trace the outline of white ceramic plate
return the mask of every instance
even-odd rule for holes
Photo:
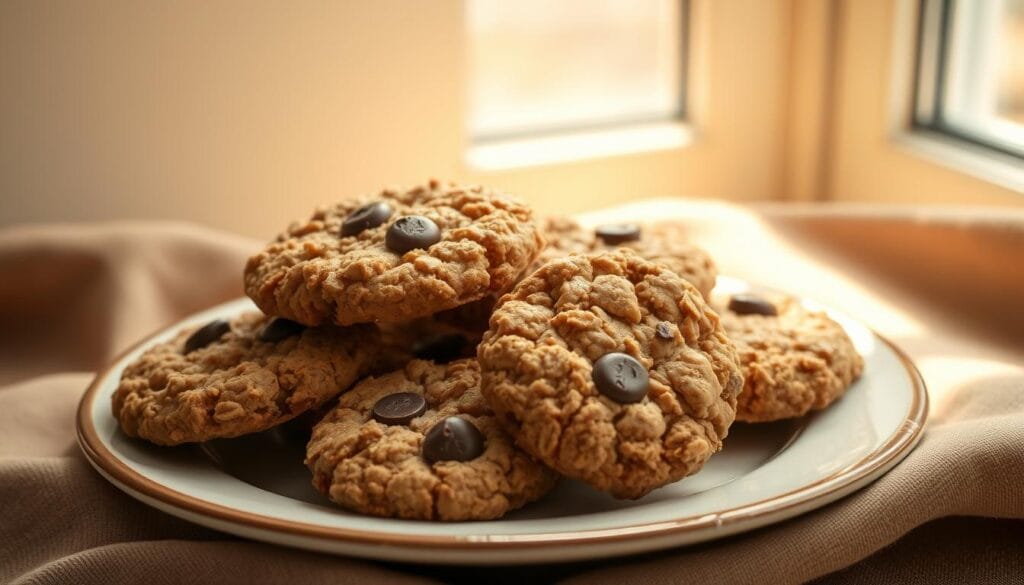
[[[734,425],[723,449],[698,474],[633,501],[618,501],[576,482],[564,481],[547,497],[498,521],[451,523],[394,520],[360,516],[338,509],[312,489],[309,474],[303,464],[304,443],[286,428],[236,439],[212,441],[200,446],[158,447],[123,436],[112,416],[110,400],[124,366],[150,346],[169,338],[177,329],[254,308],[245,298],[204,311],[140,343],[100,373],[81,401],[77,419],[79,444],[94,467],[115,486],[145,503],[186,520],[248,538],[332,553],[423,563],[498,564],[555,562],[631,554],[715,539],[774,523],[823,506],[868,484],[897,464],[918,442],[927,413],[927,397],[922,380],[909,359],[900,350],[848,316],[829,311],[846,329],[866,361],[864,375],[833,407],[800,420],[762,425]],[[742,281],[721,277],[716,291],[728,294],[751,288]]]

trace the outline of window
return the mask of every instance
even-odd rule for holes
[[[467,129],[474,145],[521,141],[525,138],[560,139],[576,134],[647,125],[648,137],[634,136],[632,140],[652,138],[650,124],[677,121],[684,115],[685,60],[684,56],[686,3],[679,0],[657,0],[638,2],[627,0],[563,0],[555,3],[547,0],[467,0],[469,95]],[[547,141],[548,150],[563,147],[578,152],[579,143]],[[617,139],[618,145],[629,144],[629,136]]]
[[[919,20],[920,37],[913,122],[915,127],[936,131],[989,149],[1024,158],[1024,0],[923,0]]]

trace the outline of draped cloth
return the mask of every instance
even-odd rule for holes
[[[686,200],[652,200],[591,214],[583,219],[596,222],[654,218],[684,223],[694,241],[711,251],[722,272],[813,298],[851,314],[903,347],[916,362],[928,387],[932,411],[918,448],[884,477],[838,502],[782,523],[718,541],[632,557],[567,564],[490,569],[398,564],[318,554],[249,541],[194,525],[143,505],[117,490],[92,470],[75,444],[74,413],[80,397],[96,371],[140,338],[195,311],[241,295],[241,266],[262,243],[192,225],[146,222],[20,226],[0,230],[0,582],[105,584],[122,582],[315,583],[547,582],[586,583],[791,583],[823,578],[826,582],[891,583],[1017,582],[1024,573],[1024,278],[1024,212],[1015,209],[927,208],[860,206],[741,206]]]

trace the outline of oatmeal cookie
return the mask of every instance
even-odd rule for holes
[[[308,328],[286,319],[273,319],[256,312],[247,312],[229,321],[215,320],[202,327],[184,329],[170,340],[153,346],[125,369],[112,401],[113,412],[127,436],[140,437],[162,446],[231,437],[263,431],[319,406],[350,386],[373,365],[379,344],[378,333],[372,326]]]
[[[661,263],[690,282],[707,298],[715,285],[717,269],[710,255],[701,248],[690,243],[684,229],[676,224],[665,222],[644,225],[634,224],[614,224],[598,226],[594,231],[585,229],[572,219],[561,217],[552,217],[545,220],[542,229],[547,244],[531,267],[532,272],[548,261],[575,253],[594,253],[621,247],[630,248],[645,259]]]
[[[428,315],[506,291],[532,262],[543,243],[529,208],[505,196],[478,186],[466,187],[432,181],[426,185],[407,190],[386,190],[374,197],[346,201],[314,213],[308,221],[295,224],[247,262],[244,276],[246,293],[264,312],[312,325],[330,321],[343,325],[364,322],[401,322]]]
[[[365,514],[413,519],[452,521],[494,519],[544,495],[555,483],[555,475],[517,447],[499,425],[480,393],[479,364],[470,358],[442,365],[420,360],[411,361],[403,370],[365,380],[340,398],[339,405],[316,426],[307,448],[306,464],[312,472],[314,486],[342,507]]]
[[[595,255],[575,255],[548,263],[524,280],[500,300],[477,354],[483,371],[482,390],[501,421],[520,446],[554,469],[621,498],[638,498],[656,488],[696,472],[720,447],[733,421],[742,379],[735,349],[720,326],[718,315],[707,305],[699,292],[688,282],[665,267],[624,249]]]
[[[765,422],[802,416],[813,410],[823,409],[839,398],[862,373],[864,362],[843,328],[824,313],[807,310],[795,299],[779,296],[739,294],[727,299],[716,299],[723,326],[737,347],[745,377],[744,388],[738,401],[737,420],[748,422]]]

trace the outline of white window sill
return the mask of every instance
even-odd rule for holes
[[[482,142],[472,145],[467,152],[467,162],[472,169],[478,171],[495,171],[572,162],[591,159],[681,148],[693,143],[694,133],[690,126],[679,122],[659,122],[607,128],[598,130],[569,132],[550,135]]]
[[[1020,193],[1024,193],[1024,163],[1018,158],[1009,155],[991,151],[985,148],[936,132],[919,131],[901,131],[894,134],[893,139],[896,145],[917,156],[946,167]]]

